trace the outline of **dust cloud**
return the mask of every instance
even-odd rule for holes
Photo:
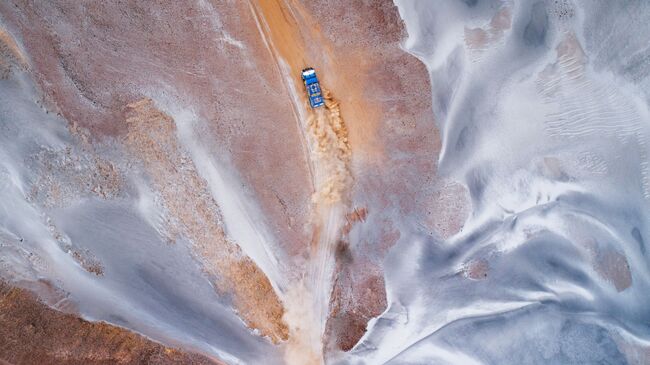
[[[348,139],[348,132],[340,113],[339,102],[334,99],[329,91],[324,91],[325,109],[318,109],[310,115],[308,120],[309,142],[316,156],[312,156],[312,163],[315,167],[315,180],[317,192],[313,197],[313,201],[316,205],[327,204],[348,203],[345,195],[351,181],[349,166],[351,151]]]
[[[289,337],[285,353],[285,360],[291,365],[308,364],[323,364],[323,336],[328,315],[331,294],[332,290],[336,247],[344,234],[345,214],[349,207],[349,194],[352,178],[350,171],[351,150],[348,140],[348,132],[341,114],[338,101],[328,91],[324,91],[325,108],[321,108],[311,111],[307,118],[306,131],[310,162],[312,166],[315,192],[312,197],[312,227],[314,232],[307,265],[304,270],[305,274],[284,296],[285,314],[283,318],[289,329]]]

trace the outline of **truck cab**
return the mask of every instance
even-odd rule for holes
[[[309,98],[310,104],[312,108],[316,108],[324,105],[321,89],[314,69],[310,67],[302,70],[302,79],[305,85],[306,90]]]

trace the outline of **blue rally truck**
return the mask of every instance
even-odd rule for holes
[[[316,108],[324,105],[323,99],[320,86],[314,69],[310,67],[302,70],[302,79],[305,85],[307,93],[309,98],[310,104],[312,108]]]

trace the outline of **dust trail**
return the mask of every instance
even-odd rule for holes
[[[339,104],[328,92],[324,90],[325,107],[306,111],[301,83],[295,78],[294,72],[309,64],[308,60],[322,59],[325,54],[308,54],[305,45],[309,43],[323,43],[315,39],[317,32],[301,23],[296,14],[302,13],[299,4],[282,0],[249,1],[249,6],[265,45],[276,64],[289,94],[293,99],[294,115],[298,122],[308,158],[314,191],[310,218],[312,234],[311,243],[307,246],[309,258],[306,263],[294,262],[294,271],[286,273],[294,279],[295,284],[281,294],[285,310],[283,318],[289,329],[289,339],[285,356],[286,362],[290,364],[323,364],[323,335],[328,316],[333,283],[336,247],[343,238],[346,213],[349,209],[349,192],[351,183],[350,164],[351,150],[348,141],[348,132],[340,112]]]
[[[311,257],[308,277],[316,295],[315,302],[318,306],[317,316],[320,321],[319,325],[324,329],[331,290],[331,282],[335,248],[341,237],[341,230],[345,222],[345,214],[348,208],[349,198],[348,194],[351,177],[349,169],[350,149],[347,139],[347,130],[340,115],[338,102],[325,92],[326,110],[319,109],[309,118],[309,142],[314,146],[315,156],[311,156],[315,170],[315,180],[316,192],[313,197],[316,231],[315,245],[311,247]]]
[[[349,167],[351,152],[347,137],[347,129],[340,114],[339,103],[325,90],[325,108],[317,109],[310,114],[306,123],[307,139],[310,149],[310,160],[314,173],[315,192],[312,198],[312,219],[314,234],[310,249],[309,261],[300,282],[288,291],[284,299],[286,310],[284,318],[290,332],[285,358],[288,364],[323,364],[323,335],[328,315],[333,282],[336,246],[342,238],[346,212],[349,206],[349,190],[352,180]]]

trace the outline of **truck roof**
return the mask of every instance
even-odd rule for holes
[[[315,70],[312,68],[307,68],[302,70],[302,74],[303,78],[311,77],[315,77]]]

